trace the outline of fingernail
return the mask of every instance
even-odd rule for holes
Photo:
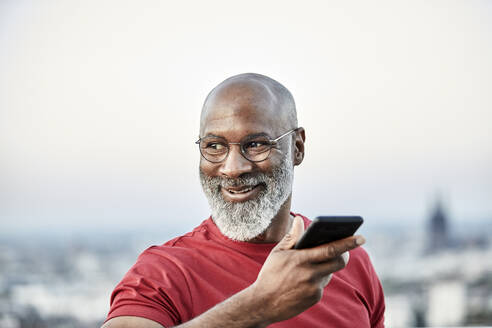
[[[356,236],[355,242],[357,246],[358,245],[359,246],[365,243],[365,238],[362,236]]]

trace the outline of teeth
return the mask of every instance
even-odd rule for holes
[[[247,187],[247,188],[240,190],[234,191],[236,190],[228,190],[229,192],[234,194],[245,193],[253,189],[255,187]]]

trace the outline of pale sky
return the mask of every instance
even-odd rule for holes
[[[192,229],[210,214],[199,184],[197,140],[201,105],[208,91],[228,76],[249,71],[269,75],[289,88],[297,102],[299,124],[306,129],[306,159],[296,170],[292,210],[310,216],[334,214],[359,214],[370,224],[423,221],[438,193],[445,201],[452,220],[492,219],[492,1],[480,1],[286,1],[38,1],[0,0],[0,231],[19,231],[91,229],[172,228]]]

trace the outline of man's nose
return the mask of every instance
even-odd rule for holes
[[[220,174],[232,178],[239,178],[242,174],[250,172],[253,170],[253,163],[245,158],[242,154],[239,145],[229,145],[230,148],[227,156],[223,162],[222,162],[219,170]]]

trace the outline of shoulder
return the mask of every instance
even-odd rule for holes
[[[171,257],[175,254],[177,255],[184,252],[198,248],[205,243],[211,240],[211,237],[209,232],[207,226],[209,220],[205,220],[198,226],[191,231],[180,236],[178,236],[160,245],[152,245],[141,253],[137,261],[146,262],[149,260],[164,259]]]
[[[127,316],[143,317],[159,323],[164,326],[173,326],[182,321],[183,317],[189,317],[192,301],[191,293],[188,287],[190,283],[186,270],[190,263],[194,262],[193,254],[196,248],[194,244],[197,236],[202,230],[199,226],[191,232],[171,240],[161,245],[149,247],[140,254],[134,264],[127,272],[111,294],[110,309],[107,320],[118,317]]]
[[[350,262],[359,266],[366,267],[366,268],[371,267],[372,267],[372,263],[370,259],[369,255],[366,250],[362,247],[358,247],[350,251]]]
[[[181,277],[184,280],[184,272],[189,262],[195,255],[196,250],[207,241],[206,233],[207,233],[204,222],[190,232],[174,238],[160,245],[153,245],[144,250],[138,257],[136,261],[124,277],[123,281],[134,280],[135,277],[144,277],[147,279],[161,279],[166,276],[171,280]]]
[[[335,275],[346,283],[355,288],[365,301],[367,305],[370,314],[372,326],[375,327],[382,327],[384,320],[385,303],[384,298],[384,294],[381,283],[368,254],[364,248],[360,247],[350,251],[350,258],[346,268],[336,273]]]
[[[349,261],[346,267],[342,272],[346,274],[349,277],[366,285],[369,281],[371,284],[379,280],[368,253],[363,247],[357,247],[349,252],[350,256]]]
[[[335,276],[347,284],[351,286],[365,295],[371,295],[376,291],[381,289],[381,284],[367,252],[361,246],[355,249],[350,251],[350,257],[347,266],[342,270],[335,273]]]

